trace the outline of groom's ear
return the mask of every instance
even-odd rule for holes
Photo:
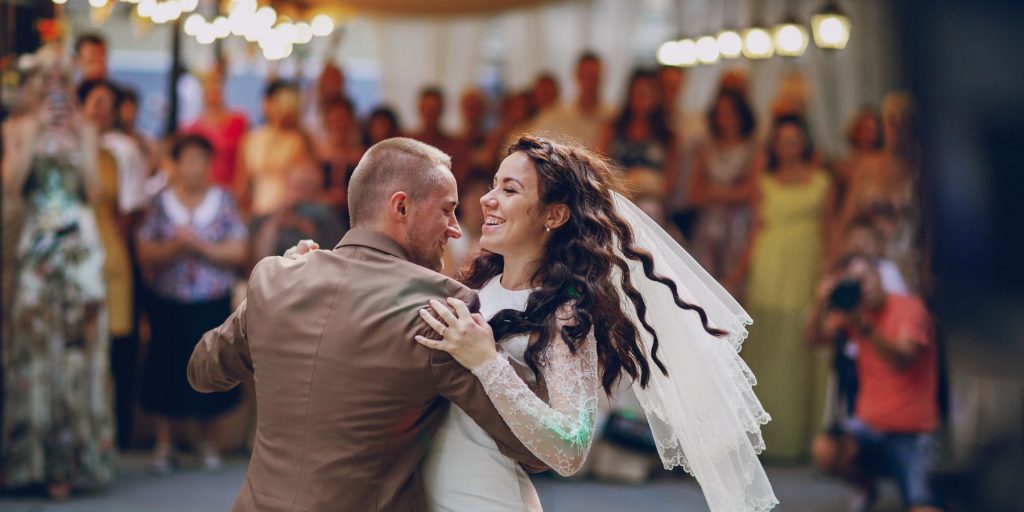
[[[407,215],[408,209],[408,195],[402,191],[397,191],[389,198],[388,209],[388,216],[394,220],[404,219]]]

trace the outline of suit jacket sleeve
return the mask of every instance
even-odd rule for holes
[[[205,334],[196,346],[188,363],[187,374],[190,385],[197,391],[205,393],[230,390],[243,381],[251,377],[253,373],[253,367],[246,336],[246,320],[247,300],[243,302],[223,324]]]
[[[485,392],[483,387],[477,378],[445,352],[431,350],[431,366],[438,393],[460,407],[482,428],[493,438],[501,453],[521,463],[528,471],[535,472],[547,471],[549,467],[524,446],[507,425]],[[465,295],[459,294],[459,298],[468,303],[473,312],[479,311],[479,302],[475,293],[469,292]],[[428,337],[437,334],[424,323],[418,334]]]

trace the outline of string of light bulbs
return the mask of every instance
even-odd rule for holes
[[[199,0],[119,0],[124,3],[134,4],[137,15],[158,24],[173,22],[188,14],[183,25],[183,31],[204,46],[233,35],[259,46],[264,57],[269,60],[280,60],[290,56],[295,45],[309,44],[315,37],[328,37],[335,29],[334,19],[322,13],[307,21],[294,21],[286,16],[280,16],[272,6],[258,6],[257,0],[230,0],[226,16],[222,15],[209,20],[201,14],[195,12],[199,5]],[[97,9],[106,7],[111,0],[89,0],[90,6]],[[51,0],[57,4],[64,4],[68,0]]]
[[[700,64],[711,65],[722,59],[734,59],[742,56],[753,61],[770,58],[777,54],[784,57],[798,57],[804,54],[809,44],[808,27],[799,21],[790,5],[782,21],[770,28],[762,21],[755,5],[753,20],[750,27],[740,30],[725,28],[714,35],[708,34],[696,37],[685,37],[666,41],[657,48],[656,57],[659,64],[682,67],[692,67]],[[826,50],[842,50],[848,45],[851,28],[850,19],[835,1],[829,1],[811,17],[810,24],[815,45]]]

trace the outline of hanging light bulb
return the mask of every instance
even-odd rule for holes
[[[851,28],[850,20],[834,1],[830,1],[817,13],[812,16],[811,23],[813,36],[815,43],[819,48],[835,50],[844,49],[848,44]]]
[[[790,13],[778,24],[774,27],[773,34],[776,51],[779,55],[787,57],[798,57],[804,54],[807,47],[809,40],[807,28],[803,25]]]
[[[180,0],[179,3],[182,13],[189,13],[195,11],[198,7],[199,0]]]
[[[157,4],[155,0],[141,0],[137,8],[137,12],[139,16],[146,18],[152,18],[156,11]]]
[[[214,29],[211,24],[206,23],[202,28],[196,37],[197,42],[203,45],[208,45],[213,43],[217,39],[215,33]]]
[[[254,23],[255,9],[249,9],[249,6],[236,2],[234,8],[230,12],[228,17],[231,33],[237,36],[243,35],[250,24]]]
[[[679,67],[694,67],[698,62],[698,57],[696,44],[693,39],[685,38],[678,41],[679,63]]]
[[[699,61],[704,64],[713,64],[719,61],[720,54],[716,38],[712,36],[702,36],[696,42],[696,52]]]
[[[213,28],[214,36],[218,39],[222,39],[228,37],[231,33],[230,21],[225,17],[219,15],[211,24]]]
[[[271,6],[265,6],[255,11],[255,21],[260,25],[267,27],[272,27],[275,23],[277,19],[277,13]]]
[[[656,55],[657,62],[662,65],[669,66],[679,66],[681,62],[681,51],[679,42],[674,40],[670,40],[661,44],[658,49]]]
[[[717,45],[722,58],[731,59],[739,57],[742,53],[743,41],[739,33],[734,30],[722,30],[717,36]]]
[[[743,55],[749,59],[753,60],[771,58],[774,54],[775,50],[771,34],[766,29],[758,27],[754,27],[743,30],[742,34],[743,42]]]
[[[295,24],[295,28],[297,33],[296,44],[306,44],[310,42],[313,38],[313,32],[311,27],[309,23],[303,22],[299,22]]]
[[[314,35],[321,37],[329,35],[334,31],[334,22],[330,17],[324,14],[321,14],[314,17],[311,21],[311,27]]]
[[[202,15],[196,13],[191,15],[185,20],[183,29],[186,34],[195,37],[199,34],[206,22]]]
[[[61,5],[66,4],[67,0],[52,0],[54,4],[56,4]]]

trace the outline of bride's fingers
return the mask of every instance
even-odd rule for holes
[[[413,338],[416,342],[428,348],[436,350],[447,351],[444,345],[443,340],[434,340],[418,335]]]
[[[449,326],[454,325],[458,319],[450,309],[440,301],[436,299],[430,299],[430,305],[438,316]]]
[[[435,318],[425,309],[420,308],[419,313],[420,317],[432,328],[441,335],[448,326]]]
[[[466,303],[459,299],[454,297],[449,297],[447,300],[448,304],[452,306],[456,312],[459,319],[470,319],[472,315]]]
[[[486,318],[482,314],[478,313],[473,313],[472,318],[478,326],[482,327],[488,325]]]

